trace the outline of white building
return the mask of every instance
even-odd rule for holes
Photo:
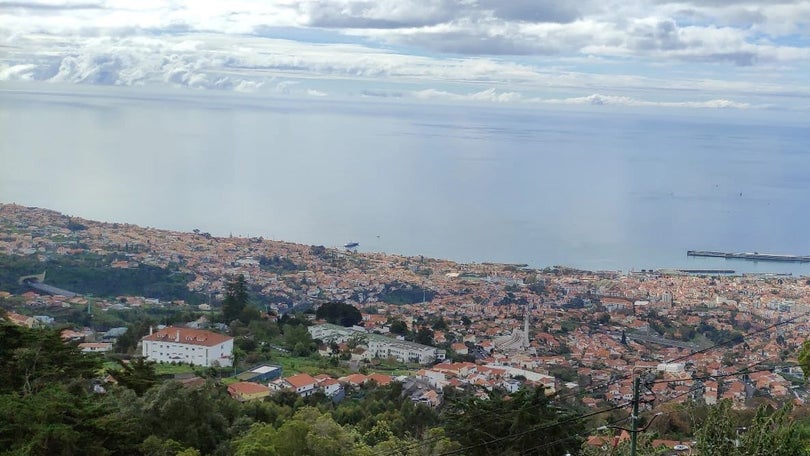
[[[304,373],[285,378],[275,380],[267,384],[272,389],[277,391],[284,390],[294,391],[302,397],[306,397],[316,393],[318,386],[318,381],[314,378],[307,374]]]
[[[414,362],[422,364],[428,364],[445,359],[446,354],[445,350],[412,342],[395,339],[371,333],[367,333],[357,329],[347,328],[331,324],[324,324],[307,327],[313,339],[319,339],[326,342],[333,342],[342,343],[353,338],[364,339],[367,347],[366,358],[393,358],[401,362]]]
[[[661,372],[675,373],[679,373],[684,371],[685,367],[685,363],[661,363],[657,365],[657,370]]]
[[[393,358],[400,362],[416,362],[422,364],[430,364],[436,361],[440,361],[445,359],[445,351],[430,346],[422,345],[417,343],[380,337],[381,338],[374,338],[368,342],[369,352],[372,357],[383,358]]]
[[[111,351],[113,347],[113,343],[80,343],[78,346],[82,352],[87,353],[98,353]]]
[[[155,332],[150,329],[150,334],[142,338],[142,353],[145,358],[152,361],[161,362],[188,363],[199,366],[217,366],[227,367],[232,365],[233,345],[233,338],[226,335],[203,330],[170,326]]]

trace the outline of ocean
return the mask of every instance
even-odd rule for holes
[[[571,107],[447,104],[385,99],[294,99],[290,97],[181,90],[156,92],[141,88],[21,86],[0,90],[0,201],[53,209],[69,215],[183,231],[197,229],[217,235],[251,236],[333,247],[358,241],[360,251],[420,255],[461,261],[523,263],[540,268],[557,264],[592,270],[632,270],[666,268],[703,268],[810,275],[810,265],[686,257],[687,249],[810,255],[810,129],[783,113],[762,111],[630,108],[603,106]]]

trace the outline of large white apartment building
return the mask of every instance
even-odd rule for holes
[[[393,358],[400,362],[416,362],[422,364],[430,364],[436,361],[440,361],[445,359],[445,351],[433,347],[412,342],[390,339],[383,337],[373,339],[368,342],[369,352],[371,352],[373,357],[382,358]]]
[[[366,337],[369,356],[380,358],[394,358],[401,362],[414,362],[422,364],[430,364],[436,361],[444,360],[446,354],[444,350],[429,346],[403,340],[399,340],[376,334],[330,324],[324,324],[307,327],[313,339],[319,339],[325,341],[342,343],[354,337]]]
[[[227,367],[232,365],[233,347],[233,338],[226,335],[204,330],[170,326],[153,332],[150,328],[150,334],[142,338],[142,353],[145,358],[152,361],[161,362],[188,363],[199,366],[216,366]]]

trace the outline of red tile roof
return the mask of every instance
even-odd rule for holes
[[[296,388],[302,387],[310,385],[315,385],[317,382],[317,380],[308,374],[302,373],[285,378],[285,382],[286,381]]]
[[[141,340],[154,341],[164,341],[184,344],[206,346],[214,346],[233,339],[232,337],[226,335],[203,330],[171,326],[157,331],[152,334],[146,336]]]
[[[236,394],[240,395],[261,393],[270,391],[268,387],[257,383],[251,382],[238,382],[232,384],[228,386],[228,392],[231,394]]]
[[[357,373],[353,374],[346,376],[340,378],[339,381],[356,385],[360,385],[364,383],[368,379],[365,375]]]
[[[376,382],[377,384],[381,386],[387,385],[392,382],[392,377],[387,375],[377,373],[373,373],[368,376],[368,380],[372,380]]]

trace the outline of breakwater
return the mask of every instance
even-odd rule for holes
[[[788,262],[805,263],[810,262],[810,255],[792,255],[770,254],[762,254],[757,252],[749,253],[734,253],[711,251],[689,250],[687,252],[687,256],[701,257],[713,257],[729,259],[738,259],[756,261],[783,262]]]

